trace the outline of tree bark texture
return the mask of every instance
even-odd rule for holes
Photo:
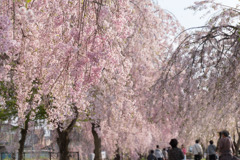
[[[238,136],[238,140],[236,142],[235,140],[235,136],[234,138],[234,142],[233,142],[235,150],[235,155],[238,156],[239,156],[240,140],[240,132],[237,132]]]
[[[118,147],[115,153],[116,154],[114,160],[121,160],[119,148]]]
[[[73,107],[74,112],[76,115],[74,119],[73,118],[71,122],[66,129],[62,130],[60,128],[62,127],[58,126],[57,131],[58,135],[57,142],[59,149],[60,155],[60,159],[58,160],[69,160],[69,153],[68,146],[70,142],[70,140],[69,136],[71,132],[73,129],[74,125],[75,125],[78,118],[79,112],[78,114],[78,110],[76,106]]]
[[[58,128],[58,134],[57,143],[59,147],[60,156],[60,160],[69,160],[69,155],[68,146],[70,142],[69,135],[70,134],[66,131],[60,131]]]
[[[94,139],[94,145],[95,147],[94,152],[95,156],[94,160],[102,160],[101,151],[101,139],[95,129],[96,128],[100,127],[101,126],[94,124],[96,123],[92,123],[92,132]]]
[[[23,160],[24,156],[23,158],[24,146],[27,134],[28,128],[28,124],[29,120],[27,117],[27,120],[25,122],[25,127],[23,128],[21,128],[21,139],[19,141],[19,146],[20,144],[18,151],[18,160]]]

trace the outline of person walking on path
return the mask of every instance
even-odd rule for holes
[[[184,159],[182,160],[186,160],[186,155],[187,151],[184,145],[182,144],[181,148],[184,155]]]
[[[150,152],[147,158],[147,160],[157,160],[157,159],[154,155],[154,150],[150,150]]]
[[[170,144],[172,148],[169,150],[168,155],[168,160],[180,160],[184,159],[184,155],[181,149],[177,147],[178,143],[177,139],[171,139],[170,143],[168,144]]]
[[[219,160],[231,160],[233,157],[232,153],[233,155],[232,149],[233,143],[230,137],[229,136],[229,132],[225,130],[221,132],[221,136],[222,136],[220,140],[219,141],[218,148],[219,156]]]
[[[163,160],[163,154],[161,150],[159,149],[159,145],[156,145],[155,154],[155,155],[157,159],[158,160]]]
[[[163,147],[163,152],[164,160],[168,160],[168,152],[165,147],[164,149]]]
[[[203,152],[201,145],[199,144],[199,140],[196,140],[192,150],[194,155],[194,160],[201,160]]]
[[[207,154],[209,158],[209,160],[216,160],[217,159],[216,156],[216,147],[217,146],[213,145],[213,141],[211,139],[209,142],[210,144],[207,149]]]

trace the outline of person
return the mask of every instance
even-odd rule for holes
[[[213,145],[213,141],[211,139],[209,142],[210,144],[207,149],[207,153],[209,160],[216,160],[217,159],[216,156],[216,147],[217,146]]]
[[[163,160],[163,154],[161,150],[159,149],[159,145],[156,145],[155,154],[155,158],[156,156],[157,160]]]
[[[147,158],[147,160],[157,160],[157,159],[154,155],[154,150],[150,150],[150,152]]]
[[[171,139],[170,143],[168,144],[170,144],[172,148],[169,150],[168,155],[168,160],[180,160],[184,159],[184,157],[183,153],[181,149],[177,147],[178,143],[177,139]]]
[[[219,140],[218,147],[219,156],[219,160],[231,160],[232,158],[232,149],[231,149],[233,144],[230,138],[229,137],[229,132],[225,130],[221,132],[221,139]]]
[[[184,160],[186,160],[186,155],[187,151],[184,145],[182,144],[181,148],[184,155]]]
[[[168,160],[168,152],[165,147],[164,149],[163,147],[163,154],[164,160]]]
[[[192,149],[192,151],[194,156],[194,160],[201,160],[203,152],[201,145],[199,144],[200,140],[196,140],[195,143],[195,144]]]

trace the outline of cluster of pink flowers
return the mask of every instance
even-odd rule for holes
[[[23,2],[16,2],[16,17],[10,21],[7,16],[0,16],[0,55],[6,54],[15,62],[13,80],[16,86],[19,122],[19,126],[23,126],[26,115],[40,104],[50,101],[51,105],[45,105],[48,116],[49,126],[52,130],[58,128],[63,132],[72,120],[79,118],[78,125],[85,129],[83,134],[86,141],[94,141],[89,135],[91,123],[96,123],[100,126],[95,128],[96,133],[103,141],[103,145],[112,157],[118,146],[122,152],[128,152],[135,160],[137,155],[135,151],[144,152],[156,142],[162,141],[162,146],[166,145],[172,137],[179,137],[182,142],[185,136],[189,134],[190,139],[194,139],[194,134],[201,129],[191,126],[196,122],[195,118],[201,119],[205,113],[208,118],[213,112],[207,113],[207,109],[203,110],[199,109],[194,99],[202,99],[194,94],[189,97],[185,96],[187,91],[180,87],[189,87],[193,90],[197,90],[197,81],[187,85],[181,77],[174,82],[170,81],[165,89],[155,83],[164,81],[163,70],[170,64],[166,62],[172,49],[169,44],[182,28],[172,16],[148,0],[125,0],[107,1],[102,5],[90,0],[85,3],[79,1],[46,0],[42,1],[35,1],[26,7]],[[4,77],[10,69],[10,60],[4,63],[5,73],[0,70],[0,78]],[[26,101],[31,95],[33,86],[39,89],[31,103]],[[82,150],[92,150],[93,144],[78,149]],[[177,70],[185,64],[176,64],[173,68]],[[190,108],[187,104],[190,100],[196,108]],[[36,115],[31,113],[30,119],[34,119]],[[195,5],[204,5],[204,1]],[[77,113],[72,107],[77,106]],[[197,124],[207,123],[203,120]],[[190,71],[184,70],[183,75]],[[88,120],[86,125],[82,120]],[[173,71],[168,74],[174,76]],[[51,101],[46,97],[52,97]],[[33,84],[37,79],[38,83]],[[192,131],[192,127],[197,131]],[[80,117],[76,116],[78,112]]]
[[[11,39],[10,34],[11,23],[9,17],[1,15],[0,16],[0,53],[6,53],[9,49],[11,47],[12,43]]]
[[[24,24],[24,21],[28,21],[29,23],[33,23],[35,18],[33,10],[29,9],[26,9],[26,7],[21,7],[18,9],[17,16],[16,14],[17,19],[22,21]]]

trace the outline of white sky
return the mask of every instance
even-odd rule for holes
[[[208,20],[210,15],[205,17],[206,18],[200,18],[203,14],[204,12],[194,14],[194,11],[190,10],[186,10],[184,9],[192,5],[196,1],[200,1],[198,0],[157,0],[159,5],[162,6],[160,7],[169,11],[175,15],[176,17],[185,28],[195,27],[199,26],[203,26],[205,24],[206,20]],[[219,2],[226,5],[234,7],[237,5],[235,4],[240,4],[240,1],[238,0],[216,0],[214,1]]]

